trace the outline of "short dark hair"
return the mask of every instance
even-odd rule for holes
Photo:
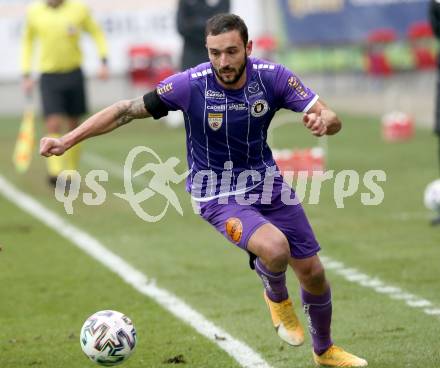
[[[245,23],[242,18],[237,15],[233,14],[225,13],[214,15],[214,16],[207,20],[205,31],[205,39],[209,34],[214,36],[231,31],[236,30],[239,32],[245,46],[247,45],[248,41],[248,29]]]

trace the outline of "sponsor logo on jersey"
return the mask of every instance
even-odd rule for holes
[[[274,71],[275,69],[275,65],[273,64],[253,64],[253,69],[256,70],[267,70]]]
[[[231,111],[242,111],[247,110],[247,108],[246,104],[242,103],[232,103],[228,105],[228,110]]]
[[[232,217],[228,219],[227,220],[225,225],[226,229],[226,232],[231,240],[235,243],[239,243],[242,237],[243,231],[243,226],[241,220],[238,218]]]
[[[262,99],[258,99],[252,104],[251,111],[252,116],[256,117],[260,117],[266,114],[269,109],[269,106],[267,101]]]
[[[220,104],[222,105],[207,105],[207,110],[220,111],[225,111],[226,109],[226,105],[224,104]]]
[[[161,95],[165,93],[169,92],[173,90],[173,83],[171,82],[172,83],[168,83],[162,86],[157,88],[156,90],[158,95]]]
[[[306,98],[308,97],[308,93],[304,90],[304,88],[297,78],[295,76],[291,76],[288,80],[288,85],[297,92],[297,94],[304,98]]]
[[[225,95],[224,92],[217,91],[211,90],[207,90],[205,94],[205,98],[210,99],[225,99]]]
[[[258,93],[260,90],[258,82],[253,82],[249,84],[248,89],[249,93],[254,94]]]
[[[229,111],[243,111],[247,110],[247,108],[246,104],[242,103],[232,103],[227,105]],[[226,105],[224,104],[220,104],[222,105],[207,105],[207,110],[215,111],[220,112],[226,111]]]
[[[223,121],[223,114],[221,113],[208,113],[208,124],[212,130],[216,131],[221,128]]]

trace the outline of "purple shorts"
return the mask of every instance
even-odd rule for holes
[[[316,254],[320,249],[319,245],[303,209],[301,204],[285,204],[282,200],[282,191],[289,191],[290,198],[294,198],[295,194],[293,190],[288,185],[284,183],[282,177],[276,177],[274,183],[271,200],[271,204],[262,204],[260,199],[253,204],[249,205],[244,205],[237,202],[235,196],[227,197],[228,204],[220,204],[218,199],[213,199],[207,202],[200,203],[200,213],[202,217],[212,225],[230,241],[246,251],[248,242],[252,234],[261,226],[267,223],[271,223],[283,232],[289,242],[291,257],[299,259],[307,258]],[[257,187],[249,192],[249,194],[261,194],[262,188]]]

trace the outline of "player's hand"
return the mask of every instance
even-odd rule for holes
[[[107,80],[109,77],[109,69],[107,65],[102,63],[98,71],[98,78],[102,80]]]
[[[320,116],[315,113],[305,113],[303,117],[303,122],[306,128],[310,130],[312,134],[318,137],[320,137],[326,134],[327,132],[327,125],[324,119]]]
[[[22,87],[23,91],[26,96],[30,96],[32,94],[34,86],[34,80],[29,76],[24,76],[22,80]]]
[[[43,137],[40,142],[40,155],[47,157],[53,156],[54,155],[59,156],[63,154],[66,150],[67,149],[63,141],[59,138],[57,138]]]

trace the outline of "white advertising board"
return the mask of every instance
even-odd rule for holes
[[[82,0],[90,7],[95,18],[104,28],[109,46],[109,63],[112,73],[117,74],[126,73],[129,63],[128,50],[132,45],[141,44],[147,44],[161,50],[171,53],[176,64],[181,53],[181,39],[175,28],[175,20],[177,8],[177,0],[127,0],[119,1],[97,0]],[[27,6],[32,0],[0,0],[0,45],[3,53],[0,64],[0,81],[17,80],[20,76],[19,62],[20,42]],[[262,19],[261,0],[232,0],[232,11],[244,18],[248,25],[251,37],[256,37],[263,31]],[[84,35],[82,42],[84,58],[84,68],[87,74],[93,74],[99,64],[99,60],[94,44],[88,36]],[[275,4],[276,0],[270,0]]]

